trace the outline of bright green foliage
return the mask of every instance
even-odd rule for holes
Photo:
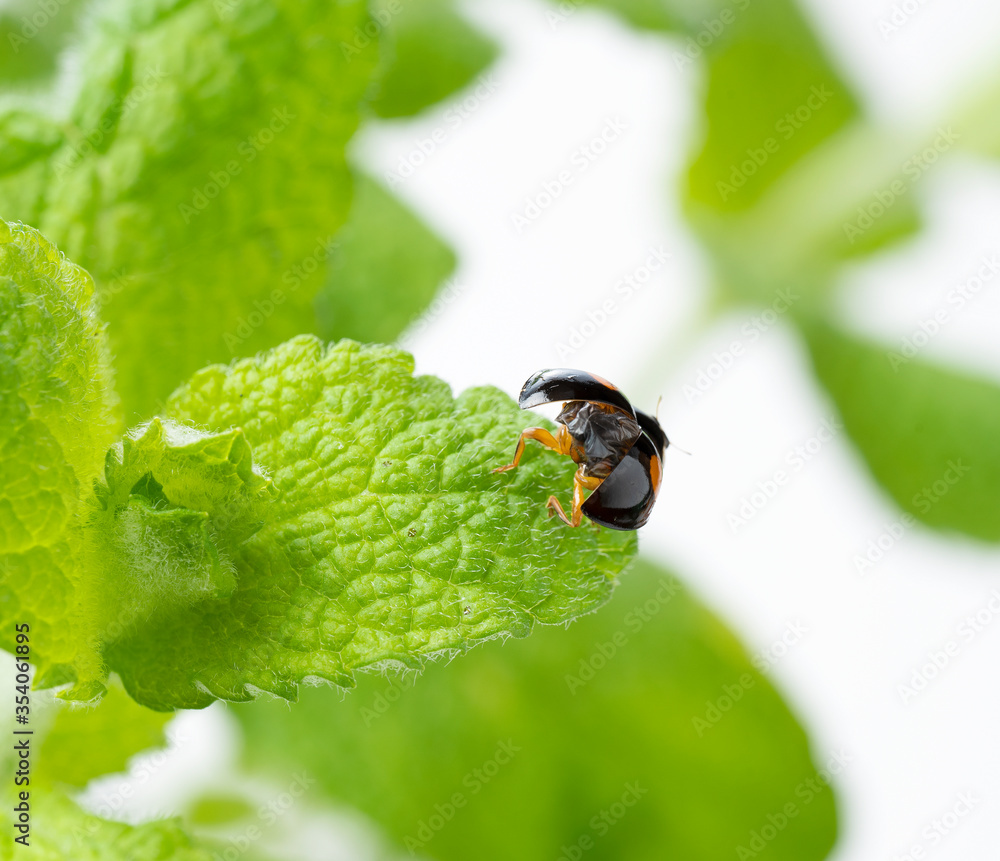
[[[35,86],[55,73],[58,54],[69,38],[69,34],[76,23],[82,6],[82,0],[63,0],[50,4],[42,4],[35,0],[9,0],[0,11],[0,81],[8,85]]]
[[[35,790],[32,794],[32,813],[30,849],[15,847],[10,838],[12,803],[4,803],[0,818],[6,838],[0,844],[0,859],[20,857],[20,853],[39,861],[213,861],[213,854],[206,848],[198,848],[181,828],[178,820],[170,819],[134,826],[108,821],[85,813],[73,802],[60,793]]]
[[[197,557],[196,585],[204,585],[203,600],[174,606],[156,599],[157,612],[108,645],[107,660],[137,700],[154,708],[201,707],[215,697],[246,701],[257,688],[295,699],[298,682],[315,677],[351,687],[355,670],[397,665],[420,668],[432,656],[458,653],[492,636],[525,636],[535,623],[562,623],[596,608],[609,597],[614,579],[635,549],[635,535],[602,530],[591,523],[575,530],[547,517],[545,499],[552,489],[571,489],[572,462],[532,450],[513,476],[490,474],[508,459],[526,418],[508,397],[493,389],[471,389],[455,400],[441,380],[412,377],[412,358],[399,351],[344,341],[325,349],[316,338],[302,336],[256,359],[203,369],[168,401],[166,416],[242,446],[243,437],[223,430],[239,426],[253,449],[255,463],[271,477],[277,497],[264,508],[260,528],[248,535],[247,519],[179,522],[179,533],[158,532],[164,561],[146,566],[151,579],[175,551],[191,558],[209,535],[237,580],[231,593],[217,580],[208,554]],[[211,454],[236,464],[221,480],[213,463],[188,464],[204,483],[186,474],[172,486],[155,468],[130,491],[143,500],[143,516],[211,510],[217,482],[229,487],[249,464],[212,442]],[[121,570],[149,551],[148,537],[121,520],[131,509],[116,503],[112,520],[100,528],[123,548],[111,570]],[[143,601],[139,589],[118,594],[118,612],[129,612],[128,601]],[[189,451],[208,452],[207,439],[192,442]],[[128,468],[122,489],[143,470]],[[118,499],[117,483],[108,467],[112,498]],[[132,535],[137,538],[132,556],[125,549]]]
[[[345,337],[367,342],[390,343],[429,305],[441,283],[455,266],[454,253],[408,209],[372,179],[355,174],[355,193],[348,222],[337,236],[337,244],[331,252],[328,282],[317,298],[317,312],[320,336],[333,340]]]
[[[917,223],[911,194],[858,236],[846,237],[844,228],[879,185],[894,180],[905,155],[895,162],[883,153],[886,141],[864,126],[854,94],[829,59],[794,0],[761,0],[757,2],[727,4],[687,26],[691,35],[673,56],[682,69],[693,71],[701,61],[706,65],[705,140],[689,170],[686,206],[688,217],[713,253],[722,289],[729,298],[769,305],[778,289],[791,289],[801,297],[827,293],[844,258],[870,252],[913,231]],[[703,51],[696,40],[709,41]]]
[[[793,0],[766,0],[762,2],[738,2],[727,8],[732,21],[723,23],[722,32],[707,49],[708,83],[705,106],[707,123],[705,145],[690,169],[690,200],[715,211],[741,211],[753,205],[776,177],[857,114],[853,96],[828,61]],[[730,186],[730,191],[720,188],[720,183]],[[741,166],[750,159],[750,170]]]
[[[105,332],[95,313],[95,289],[91,278],[30,227],[0,223],[0,626],[8,632],[21,622],[30,625],[31,655],[39,684],[60,684],[76,680],[83,695],[99,693],[100,665],[94,648],[87,585],[80,577],[82,499],[99,473],[104,453],[115,434]]]
[[[805,329],[818,377],[835,400],[846,427],[879,482],[903,508],[933,527],[959,530],[985,540],[1000,541],[1000,387],[989,380],[902,356],[891,349],[862,341],[829,326],[815,324]]]
[[[493,61],[497,54],[496,45],[456,13],[453,0],[377,0],[373,4],[373,16],[382,29],[379,70],[376,76],[378,83],[372,106],[377,115],[386,118],[412,116],[464,87]]]
[[[96,488],[101,511],[90,522],[96,562],[91,576],[99,576],[107,599],[101,605],[107,609],[101,625],[106,639],[116,639],[159,613],[182,610],[196,601],[227,598],[236,586],[233,558],[240,544],[263,526],[266,505],[275,493],[270,482],[254,469],[250,448],[240,429],[211,434],[156,419],[130,433],[108,452],[104,483]]]
[[[198,799],[186,815],[186,820],[196,825],[213,826],[233,822],[252,817],[255,812],[253,805],[244,798],[233,795],[217,795],[213,794],[204,796]]]
[[[319,335],[332,340],[346,337],[365,342],[391,343],[425,310],[456,263],[453,251],[394,195],[360,172],[354,174],[354,194],[348,220],[330,244],[328,274],[316,301]],[[371,106],[377,117],[390,118],[416,115],[467,86],[496,58],[496,46],[455,12],[452,0],[384,0],[373,4],[373,28],[378,30],[380,58]],[[368,37],[360,31],[348,51],[359,49]],[[457,120],[459,113],[446,113],[447,124]]]
[[[42,742],[33,766],[32,782],[41,785],[57,782],[81,787],[94,777],[124,771],[130,758],[141,751],[164,745],[163,728],[171,716],[150,710],[137,704],[118,686],[110,686],[98,706],[78,707],[62,706]]]
[[[401,846],[438,861],[467,858],[472,845],[477,859],[553,859],[586,836],[596,845],[583,856],[620,859],[680,858],[701,861],[737,857],[737,849],[792,802],[798,813],[767,847],[767,857],[777,861],[818,861],[827,855],[835,839],[834,796],[829,788],[814,793],[808,781],[817,777],[802,730],[769,683],[758,674],[731,635],[674,578],[647,562],[631,567],[608,606],[562,630],[541,631],[524,641],[491,644],[450,665],[435,665],[414,679],[365,677],[343,702],[334,690],[308,690],[291,712],[280,701],[235,708],[246,734],[245,754],[250,765],[286,774],[292,760],[309,769],[332,799],[358,807],[378,821]],[[599,818],[635,782],[645,792],[617,824],[606,826]],[[453,816],[440,829],[428,826],[446,805],[455,805]],[[722,713],[708,711],[728,691],[735,704]]]
[[[138,426],[112,447],[104,340],[93,312],[94,284],[33,230],[4,226],[2,250],[4,409],[3,623],[30,623],[40,686],[78,681],[69,697],[89,700],[102,691],[102,654],[138,701],[158,709],[205,706],[215,697],[242,700],[263,689],[294,699],[298,682],[316,677],[351,686],[355,670],[395,663],[416,668],[435,655],[456,653],[492,636],[525,636],[535,622],[563,623],[602,604],[635,547],[635,537],[588,525],[574,531],[547,519],[545,500],[552,487],[571,487],[572,462],[532,452],[513,478],[490,473],[507,460],[526,419],[513,402],[495,389],[470,390],[455,401],[441,380],[412,377],[412,358],[399,351],[344,341],[329,348],[305,335],[255,359],[203,369],[170,399],[164,418]],[[103,476],[98,480],[99,452],[105,452]]]
[[[373,69],[373,47],[348,56],[341,48],[368,19],[362,0],[334,3],[323,0],[166,0],[153,4],[107,0],[97,5],[83,40],[82,77],[68,117],[52,122],[21,114],[0,116],[0,214],[34,224],[96,277],[118,364],[118,384],[129,419],[147,416],[167,393],[203,364],[257,351],[316,325],[311,301],[322,280],[322,267],[304,279],[291,275],[345,219],[350,199],[350,177],[343,150],[358,121],[358,107]]]

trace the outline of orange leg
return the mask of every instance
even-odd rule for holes
[[[595,490],[603,482],[600,478],[584,476],[579,469],[574,477],[574,486],[572,504],[572,517],[567,517],[557,498],[553,495],[548,498],[547,503],[550,518],[554,512],[566,523],[572,527],[578,527],[582,520],[582,506],[584,502],[584,490]]]
[[[557,436],[553,436],[550,432],[543,428],[537,427],[532,427],[525,430],[520,435],[513,460],[510,464],[492,470],[493,474],[512,470],[518,465],[523,453],[526,440],[536,440],[546,447],[560,454],[569,454],[572,440],[564,426],[560,426]]]

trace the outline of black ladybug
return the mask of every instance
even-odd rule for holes
[[[579,526],[583,515],[601,525],[618,530],[635,530],[646,524],[660,488],[662,458],[669,442],[657,419],[635,409],[615,386],[602,378],[583,371],[570,369],[550,369],[538,372],[528,379],[520,393],[519,406],[525,409],[552,402],[566,401],[556,420],[560,426],[555,436],[544,428],[532,427],[521,432],[512,462],[492,471],[496,473],[511,470],[518,465],[527,439],[535,440],[560,454],[569,455],[579,467],[575,475],[571,518],[567,516],[555,495],[548,497],[547,506],[571,526]],[[594,491],[584,500],[584,490]]]

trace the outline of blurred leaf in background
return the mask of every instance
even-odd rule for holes
[[[136,826],[111,821],[86,813],[73,801],[59,792],[35,792],[33,798],[29,856],[46,861],[80,861],[94,859],[105,861],[214,861],[213,854],[208,847],[193,840],[176,819],[161,820]],[[7,834],[13,833],[13,821],[5,803],[4,824]]]
[[[355,169],[355,193],[349,217],[332,245],[327,279],[316,299],[319,335],[330,340],[344,337],[379,343],[392,343],[426,309],[456,265],[455,253],[392,191]],[[464,20],[456,11],[451,0],[380,0],[371,10],[380,41],[380,61],[376,70],[369,122],[414,116],[456,96],[483,75],[498,55],[498,46]]]
[[[874,475],[901,508],[935,528],[959,531],[986,541],[1000,541],[1000,397],[1000,387],[988,379],[919,360],[853,336],[828,325],[814,324],[805,329],[816,373],[837,404],[849,433],[870,463]]]
[[[481,859],[557,859],[572,846],[589,858],[642,859],[656,858],[715,859],[737,856],[739,846],[749,848],[772,823],[783,822],[767,845],[768,858],[802,861],[825,858],[836,835],[834,795],[824,782],[827,754],[812,761],[802,728],[730,634],[672,575],[646,561],[629,570],[608,606],[563,630],[540,630],[525,642],[496,642],[447,665],[431,666],[416,679],[366,677],[346,699],[331,690],[309,690],[291,711],[283,702],[260,702],[233,709],[246,733],[246,765],[280,776],[297,767],[307,767],[332,799],[365,810],[404,849],[441,861],[469,858],[470,846]]]
[[[319,331],[322,337],[333,341],[346,336],[365,342],[392,343],[432,301],[439,288],[455,267],[455,253],[410,210],[375,180],[355,172],[355,192],[350,216],[331,249],[327,281],[316,300]]]
[[[173,715],[153,711],[138,704],[126,694],[119,684],[111,684],[98,706],[78,706],[60,705],[51,726],[41,740],[32,778],[42,785],[59,783],[81,788],[94,777],[125,770],[132,756],[148,749],[165,745],[164,728]]]
[[[151,747],[163,745],[163,729],[170,716],[151,712],[133,701],[113,682],[98,706],[72,707],[36,691],[31,694],[29,783],[16,785],[14,779],[20,763],[12,745],[0,755],[0,822],[5,838],[0,847],[0,858],[28,857],[49,861],[215,861],[208,843],[193,839],[177,819],[160,820],[136,826],[109,820],[121,814],[127,793],[101,803],[101,816],[86,812],[68,793],[93,779],[122,771],[132,758]],[[0,676],[13,688],[14,659],[4,657],[0,664]],[[0,728],[10,737],[11,730],[26,728],[14,722],[13,710],[0,718]],[[144,770],[129,778],[137,784],[149,779],[151,764]],[[16,845],[12,839],[23,836],[26,848]],[[130,783],[120,782],[115,789],[120,794]],[[20,819],[26,808],[28,823]]]
[[[374,0],[371,14],[382,29],[380,64],[376,74],[376,94],[371,108],[381,118],[411,117],[440,102],[466,86],[495,60],[499,50],[494,42],[468,23],[456,10],[454,0]]]
[[[60,52],[70,43],[84,4],[83,0],[60,0],[44,5],[32,0],[13,0],[0,8],[0,45],[4,46],[0,54],[0,80],[6,89],[21,89],[29,91],[47,84],[56,71]]]
[[[753,0],[655,3],[644,0],[600,0],[636,26],[673,34],[674,64],[682,70],[705,64],[704,135],[690,164],[684,202],[688,219],[712,255],[721,308],[736,305],[772,306],[781,295],[787,322],[799,328],[818,378],[842,415],[847,432],[877,481],[901,507],[930,527],[958,531],[986,541],[1000,541],[1000,471],[994,441],[1000,437],[1000,387],[995,382],[925,360],[899,356],[895,347],[860,339],[844,328],[832,299],[845,262],[888,249],[919,229],[918,187],[928,172],[955,149],[996,152],[1000,87],[986,85],[983,94],[925,133],[902,138],[865,117],[856,98],[793,0]]]

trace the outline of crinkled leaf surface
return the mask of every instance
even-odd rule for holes
[[[339,47],[368,22],[365,3],[318,0],[166,0],[156,3],[101,0],[84,30],[79,86],[67,116],[51,120],[16,111],[0,117],[0,215],[35,225],[97,279],[118,365],[118,384],[129,419],[147,416],[171,390],[204,364],[254,352],[316,327],[312,301],[323,277],[323,266],[296,280],[290,271],[310,259],[347,216],[351,180],[343,154],[374,66],[374,45],[348,58]]]
[[[378,116],[385,118],[412,116],[464,87],[496,58],[497,48],[494,42],[468,23],[456,12],[453,0],[375,0],[372,13],[382,32],[376,92],[371,106]]]
[[[96,488],[100,508],[88,524],[96,562],[89,574],[100,582],[103,595],[101,627],[105,640],[117,639],[148,623],[154,615],[182,610],[192,603],[209,599],[226,599],[236,587],[236,574],[232,558],[239,544],[259,529],[274,488],[254,467],[250,447],[239,429],[204,434],[174,423],[155,420],[134,430],[108,452],[104,483]]]
[[[905,356],[894,348],[860,340],[829,325],[813,324],[804,328],[817,374],[835,402],[847,429],[878,481],[904,509],[933,527],[957,530],[987,541],[1000,541],[1000,388],[994,381]]]
[[[76,680],[82,693],[99,693],[101,672],[94,641],[92,598],[81,575],[83,498],[98,475],[115,430],[105,335],[95,313],[95,287],[88,274],[68,261],[34,229],[0,222],[0,626],[11,632],[15,624],[30,624],[31,656],[40,684],[60,684]]]
[[[774,689],[753,668],[737,642],[671,575],[644,561],[628,570],[609,605],[563,630],[540,631],[525,641],[491,644],[452,664],[431,666],[419,677],[400,680],[366,676],[346,698],[331,690],[307,690],[292,711],[281,702],[260,702],[234,709],[246,733],[245,756],[250,765],[283,774],[305,766],[333,799],[358,807],[381,824],[403,848],[440,861],[468,858],[470,845],[480,859],[554,859],[585,837],[594,841],[581,857],[628,859],[675,858],[704,861],[738,857],[738,846],[749,850],[751,836],[791,802],[798,813],[765,849],[774,861],[818,861],[828,854],[836,836],[833,790],[811,791],[819,764],[811,761],[804,733]],[[645,793],[609,826],[600,817],[635,783]],[[710,724],[707,707],[726,695],[726,688],[743,693]]]
[[[412,359],[401,351],[343,341],[325,349],[317,339],[303,335],[260,357],[202,370],[171,397],[165,413],[170,420],[250,443],[255,464],[274,484],[257,486],[256,493],[275,492],[256,519],[211,520],[207,534],[217,549],[222,569],[235,572],[232,592],[212,583],[210,570],[196,569],[198,583],[208,583],[200,600],[160,608],[140,625],[129,625],[107,648],[106,657],[137,701],[158,709],[206,706],[214,697],[245,701],[259,688],[293,699],[300,681],[317,678],[353,686],[355,671],[394,664],[415,668],[434,655],[458,653],[492,636],[525,636],[536,622],[562,623],[596,608],[609,597],[615,577],[635,550],[635,534],[611,532],[589,523],[575,530],[545,516],[548,493],[570,490],[573,463],[532,449],[513,475],[492,475],[491,470],[507,461],[527,418],[505,394],[493,389],[472,389],[454,399],[446,385],[433,377],[412,377]],[[183,500],[154,468],[151,479],[133,484],[130,493],[178,510],[198,510],[196,481],[177,482],[189,496]],[[111,518],[101,530],[114,536],[118,520],[128,507],[108,505]]]
[[[365,342],[390,343],[430,304],[438,288],[455,266],[455,254],[402,203],[375,181],[356,173],[354,198],[348,222],[337,236],[337,243],[331,252],[327,284],[316,299],[320,336],[331,340],[346,337]]]
[[[32,781],[41,784],[62,783],[80,787],[97,776],[124,771],[130,758],[147,749],[165,745],[163,729],[171,715],[145,708],[134,701],[118,686],[110,686],[98,705],[85,707],[62,705],[41,742],[32,772]]]

